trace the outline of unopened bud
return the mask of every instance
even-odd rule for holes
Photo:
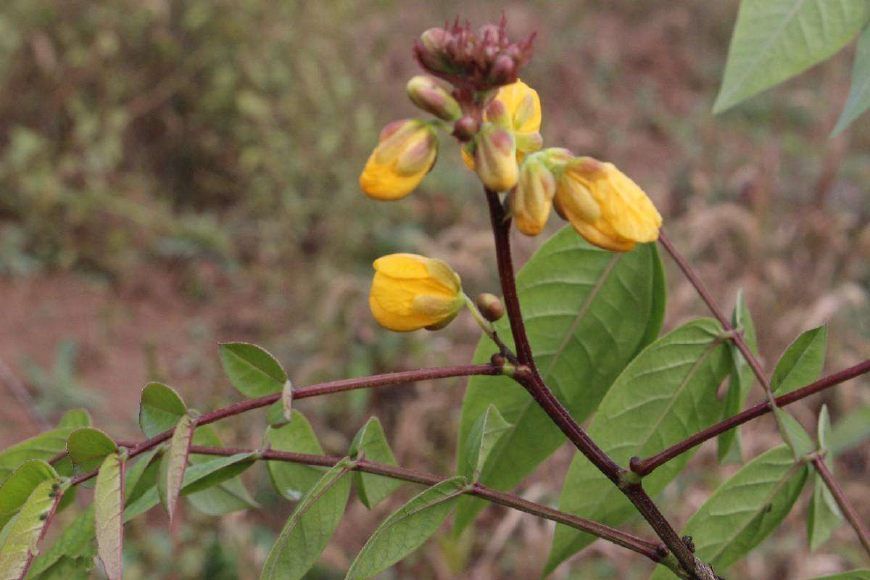
[[[461,141],[466,142],[471,141],[480,128],[480,123],[474,117],[466,115],[462,117],[454,123],[454,128],[453,135]]]
[[[535,156],[526,160],[521,170],[517,187],[511,191],[509,199],[511,213],[519,231],[527,235],[532,236],[540,234],[548,219],[556,189],[556,184],[554,176],[543,162]]]
[[[447,73],[451,72],[450,62],[446,54],[446,48],[451,35],[443,28],[434,27],[427,30],[422,34],[414,47],[414,53],[421,65],[426,69],[433,73]]]
[[[475,304],[482,315],[485,319],[491,322],[494,322],[500,319],[504,316],[505,312],[504,306],[499,298],[493,294],[489,293],[481,293],[476,297]]]
[[[489,80],[495,85],[507,85],[517,81],[517,67],[515,59],[503,54],[497,57],[490,72]]]
[[[409,97],[416,106],[446,121],[454,121],[460,118],[462,113],[459,103],[451,96],[449,92],[437,83],[434,79],[422,75],[413,77],[408,83],[406,89]]]
[[[510,190],[516,185],[519,171],[516,158],[516,143],[512,133],[493,124],[485,123],[475,138],[475,169],[484,185],[490,190],[498,192]]]
[[[490,122],[504,129],[513,129],[511,117],[504,103],[500,100],[494,99],[486,106],[485,113],[485,118]]]

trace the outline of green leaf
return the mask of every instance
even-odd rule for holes
[[[870,107],[870,26],[866,26],[860,36],[858,40],[851,78],[851,88],[844,108],[830,136],[836,136]]]
[[[812,580],[870,580],[870,569],[860,569],[815,578]]]
[[[247,343],[238,342],[220,344],[220,356],[224,370],[233,386],[241,393],[248,397],[259,397],[282,391],[284,386],[288,379],[284,370],[274,356],[258,346]]]
[[[434,534],[456,506],[467,485],[466,478],[456,477],[444,481],[425,490],[413,498],[383,522],[374,532],[355,559],[347,573],[346,579],[369,578],[383,571],[404,558],[417,549]]]
[[[125,479],[125,503],[131,502],[138,498],[144,492],[144,488],[153,486],[156,481],[156,477],[150,481],[146,482],[146,472],[150,466],[154,472],[158,467],[152,463],[153,459],[160,451],[160,447],[155,447],[138,456],[132,460],[132,466],[125,465],[126,476]]]
[[[867,0],[742,0],[728,53],[723,81],[713,109],[714,113],[719,113],[762,91],[796,75],[840,50],[867,22],[870,11]]]
[[[268,427],[265,436],[266,443],[270,448],[280,451],[323,455],[323,450],[308,420],[300,412],[293,410],[292,415],[292,420],[281,428]],[[278,493],[292,501],[298,501],[321,477],[323,473],[323,468],[285,462],[269,461],[267,467],[273,485]]]
[[[76,429],[71,427],[64,427],[51,430],[16,444],[0,452],[0,482],[4,481],[14,470],[27,461],[37,459],[47,461],[66,450],[67,438]]]
[[[865,406],[859,408],[848,415],[840,419],[834,426],[828,440],[829,449],[834,455],[838,455],[860,444],[870,436],[870,406]]]
[[[324,474],[297,505],[269,553],[261,573],[260,579],[275,579],[288,580],[303,578],[319,557],[341,520],[351,488],[351,482],[348,476],[351,465],[350,459],[344,459]]]
[[[103,563],[105,573],[110,580],[120,580],[122,576],[123,560],[122,556],[123,534],[124,489],[122,483],[124,476],[124,458],[120,457],[118,453],[111,453],[105,457],[96,478],[96,484],[94,496],[96,537],[99,556]]]
[[[471,481],[477,481],[491,451],[498,441],[511,426],[502,416],[494,405],[490,405],[484,414],[479,417],[472,429],[467,443],[471,448],[464,454],[468,463],[463,467],[462,474]]]
[[[83,427],[72,432],[67,441],[67,449],[68,455],[79,473],[89,472],[98,468],[106,456],[117,451],[117,446],[111,437],[102,431],[91,427]]]
[[[820,410],[817,428],[817,433],[818,449],[822,451],[829,451],[828,443],[831,437],[831,432],[830,415],[826,404],[823,404]]]
[[[292,382],[286,381],[282,390],[282,395],[280,399],[268,407],[266,414],[267,421],[270,426],[280,427],[288,423],[292,418],[292,411],[293,391]]]
[[[179,419],[172,436],[168,449],[161,462],[161,473],[158,482],[158,488],[171,522],[175,514],[178,499],[184,478],[194,426],[193,419],[188,415],[184,415]]]
[[[144,387],[141,393],[139,415],[139,425],[146,437],[151,438],[174,427],[182,415],[186,414],[187,409],[183,400],[175,390],[164,384],[156,382],[151,382]]]
[[[809,505],[807,519],[807,535],[811,551],[814,551],[828,540],[831,534],[839,525],[843,517],[841,512],[832,494],[819,474],[815,471],[813,479],[813,494]],[[817,433],[819,451],[826,454],[824,460],[829,469],[833,474],[834,466],[828,446],[831,437],[831,429],[828,408],[823,404],[819,414]]]
[[[46,462],[39,460],[33,460],[23,464],[7,479],[0,486],[0,529],[4,526],[24,504],[37,486],[47,480],[58,481],[59,477],[55,470]]]
[[[351,444],[349,453],[352,457],[389,465],[396,465],[396,459],[387,441],[382,425],[376,417],[372,417],[357,434]],[[371,509],[391,494],[404,483],[403,481],[383,476],[355,471],[353,476],[354,484],[360,499],[367,508]]]
[[[644,244],[627,253],[612,253],[591,246],[567,226],[543,244],[518,274],[517,284],[527,332],[545,381],[578,422],[584,421],[597,406],[615,378],[635,355],[657,336],[661,326],[665,300],[664,275],[655,244]],[[481,482],[498,489],[512,489],[564,442],[564,435],[521,387],[508,377],[481,377],[470,378],[462,408],[456,469],[468,464],[468,440],[475,423],[491,404],[496,406],[503,418],[512,425],[491,452],[481,478]],[[458,532],[472,521],[483,502],[463,501],[458,509],[455,526]],[[495,350],[488,338],[483,336],[474,355],[474,362],[487,362]],[[511,334],[505,318],[495,324],[501,337],[509,343]]]
[[[755,458],[720,486],[689,520],[682,534],[692,536],[695,546],[695,554],[702,560],[709,563],[721,574],[734,562],[740,559],[770,534],[786,516],[797,499],[807,478],[808,468],[802,464],[795,462],[788,446],[779,446]],[[656,580],[674,577],[672,572],[663,566],[659,566],[652,578]]]
[[[823,369],[827,339],[827,328],[819,327],[803,333],[786,349],[777,364],[770,382],[773,392],[778,395],[785,394],[807,385],[818,379]]]
[[[40,578],[59,562],[65,558],[77,562],[83,561],[88,562],[93,562],[93,558],[96,553],[95,538],[95,520],[93,506],[89,508],[74,519],[61,533],[50,548],[39,554],[32,566],[28,578]]]
[[[732,368],[725,400],[725,408],[722,416],[728,417],[736,414],[744,408],[749,391],[754,383],[754,372],[733,342],[729,341],[729,349],[732,360]],[[737,295],[734,311],[732,315],[732,324],[734,328],[742,329],[744,341],[754,355],[758,355],[757,337],[755,327],[741,288]],[[717,441],[718,446],[717,453],[718,459],[721,463],[734,462],[741,462],[741,448],[739,428],[734,428],[719,435]]]
[[[184,482],[181,489],[181,495],[201,491],[204,485],[200,482],[218,472],[221,473],[207,483],[212,485],[238,475],[239,471],[230,468],[237,463],[246,464],[245,469],[249,466],[252,459],[257,455],[253,453],[240,453],[203,463],[194,464],[187,468],[184,475]],[[163,485],[155,487],[150,487],[135,500],[128,503],[125,512],[125,521],[128,521],[148,511],[160,502],[160,496],[157,489]]]
[[[63,428],[75,428],[91,426],[92,422],[91,417],[88,411],[84,409],[73,409],[66,412],[61,418],[58,423],[58,427]]]
[[[200,491],[189,495],[188,500],[197,510],[208,515],[217,516],[246,509],[251,509],[259,507],[239,477],[225,477],[234,471],[241,473],[253,464],[253,458],[248,462],[241,462],[237,465],[226,470],[218,470],[214,478],[208,478],[205,484],[211,484]],[[198,446],[221,447],[222,442],[211,424],[196,428],[192,443]],[[199,463],[205,463],[221,460],[212,456],[194,454],[189,457],[191,465]],[[225,479],[215,483],[220,477]]]
[[[778,407],[774,409],[774,414],[782,436],[793,452],[795,459],[799,459],[816,450],[812,440],[800,423],[785,410]]]
[[[38,580],[89,580],[91,576],[90,572],[94,565],[93,558],[82,558],[74,559],[66,557],[60,557],[52,565],[38,576]],[[28,578],[37,578],[37,576],[29,575]]]
[[[20,577],[23,573],[31,556],[36,554],[36,547],[47,521],[47,515],[58,500],[53,488],[57,485],[57,481],[47,480],[37,485],[24,504],[12,522],[4,543],[0,548],[0,571],[4,580],[8,579],[12,580]]]
[[[648,457],[720,420],[724,403],[717,398],[717,388],[732,367],[726,339],[719,324],[711,319],[698,319],[679,327],[650,345],[635,358],[619,376],[602,402],[588,431],[592,439],[620,465],[627,465],[632,456]],[[632,506],[619,490],[582,455],[577,452],[568,471],[560,499],[560,510],[615,526],[634,512]],[[557,526],[547,569],[551,569],[597,538],[565,526]],[[693,453],[688,452],[662,465],[644,479],[644,487],[650,495],[658,494],[682,469]]]

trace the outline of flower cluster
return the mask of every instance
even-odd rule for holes
[[[432,115],[434,119],[405,119],[386,125],[359,178],[360,187],[368,196],[380,200],[398,200],[415,189],[434,166],[438,155],[438,129],[444,129],[461,142],[462,159],[489,192],[506,193],[509,213],[519,231],[532,237],[543,232],[552,208],[590,243],[609,251],[628,252],[637,244],[656,241],[662,218],[644,191],[611,163],[576,155],[563,148],[543,148],[541,103],[537,92],[518,78],[519,69],[530,57],[532,37],[515,44],[506,37],[504,21],[498,26],[487,25],[474,32],[468,25],[428,29],[414,46],[415,57],[426,71],[452,84],[445,87],[436,77],[416,76],[407,83],[407,95],[418,108]],[[444,262],[410,254],[396,254],[378,259],[369,303],[376,320],[384,327],[398,331],[439,328],[449,323],[468,300],[463,296],[458,276]]]

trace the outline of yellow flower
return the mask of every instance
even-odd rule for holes
[[[494,100],[502,104],[507,114],[509,121],[508,129],[513,133],[516,141],[518,163],[522,161],[524,155],[540,149],[542,145],[540,132],[542,117],[540,100],[536,91],[518,79],[515,83],[501,87],[498,91]],[[461,149],[462,158],[468,168],[473,171],[476,167],[473,153],[467,145]],[[495,122],[490,111],[502,112],[497,108],[486,110],[484,120],[490,122]]]
[[[381,200],[394,200],[402,198],[415,189],[433,166],[437,155],[438,144],[435,131],[432,126],[420,120],[410,119],[392,123],[386,126],[379,137],[379,143],[369,158],[359,180],[360,187],[370,197]]]
[[[507,191],[514,187],[517,183],[519,169],[516,154],[516,142],[512,133],[508,130],[491,123],[485,123],[475,138],[475,169],[481,180],[488,189],[496,192]]]
[[[603,163],[587,156],[567,162],[559,180],[555,196],[556,209],[587,241],[602,248],[614,251],[630,251],[636,243],[651,242],[657,240],[662,218],[648,197],[640,187],[611,163]]]
[[[549,216],[556,187],[555,179],[552,173],[536,154],[525,161],[521,169],[517,186],[509,195],[510,211],[518,230],[529,236],[534,236],[540,234],[546,224]]]
[[[369,300],[370,308],[375,319],[384,328],[395,331],[404,332],[425,328],[433,331],[447,325],[458,313],[465,303],[459,276],[445,262],[414,254],[400,253],[385,256],[376,260],[373,265],[376,272],[373,279]]]

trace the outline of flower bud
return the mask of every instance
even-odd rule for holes
[[[476,297],[475,304],[478,309],[484,318],[490,322],[494,322],[502,318],[505,313],[505,309],[500,299],[496,296],[490,293],[481,293]]]
[[[511,116],[503,102],[497,99],[493,99],[486,107],[485,112],[485,117],[488,121],[501,128],[510,130],[513,129]]]
[[[434,27],[423,32],[419,39],[415,44],[414,51],[417,58],[422,66],[433,73],[447,73],[451,72],[450,60],[447,54],[447,47],[451,38],[451,34],[447,30],[438,27]]]
[[[509,198],[510,211],[518,230],[526,235],[533,236],[540,234],[546,224],[551,208],[556,189],[556,184],[554,176],[543,162],[534,155],[525,161],[521,169],[517,187],[511,191]]]
[[[592,244],[613,251],[630,251],[636,243],[651,242],[657,240],[662,218],[650,200],[640,187],[612,164],[585,157],[567,162],[558,183],[555,200],[557,211],[568,220],[577,232]]]
[[[461,279],[445,262],[418,255],[401,253],[378,258],[373,264],[375,271],[369,298],[370,309],[376,321],[384,328],[399,332],[407,332],[423,328],[434,330],[446,326],[458,313],[465,303],[461,290]]]
[[[508,130],[500,128],[490,123],[485,123],[475,138],[474,167],[483,184],[490,190],[499,192],[510,190],[516,185],[518,177],[518,166],[516,156],[516,144],[513,134]]]
[[[420,75],[414,77],[408,82],[406,89],[409,97],[416,106],[446,121],[454,121],[460,118],[462,112],[459,103],[452,97],[450,93],[430,77]]]
[[[474,117],[466,115],[457,120],[454,124],[454,130],[452,134],[461,141],[466,143],[471,141],[480,128],[480,124]]]
[[[428,123],[414,119],[393,122],[381,132],[379,144],[370,156],[359,179],[360,188],[370,197],[381,200],[393,200],[402,198],[416,188],[434,164],[437,154],[438,143],[435,131]]]

